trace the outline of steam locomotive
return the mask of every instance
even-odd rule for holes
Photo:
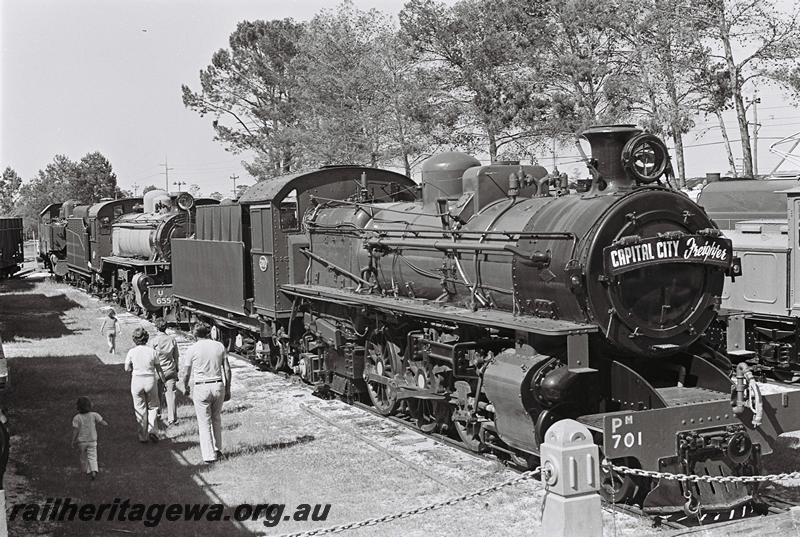
[[[170,194],[163,190],[151,190],[141,198],[105,200],[93,205],[83,205],[73,201],[47,206],[40,215],[40,234],[39,257],[55,275],[64,277],[70,282],[98,295],[112,298],[129,311],[149,315],[163,312],[171,303],[170,240],[175,237],[184,237],[193,232],[194,212],[195,204],[217,204],[217,200],[207,199],[196,200],[188,193]]]
[[[698,341],[717,315],[726,277],[736,272],[731,243],[697,204],[662,182],[669,171],[669,156],[662,140],[629,126],[607,126],[584,132],[592,151],[589,191],[577,193],[539,167],[514,164],[483,165],[468,155],[447,152],[424,163],[420,196],[412,180],[389,171],[356,167],[331,167],[257,183],[234,205],[198,207],[196,236],[172,241],[173,307],[177,316],[201,317],[215,324],[215,336],[233,349],[276,367],[290,367],[319,389],[349,399],[367,398],[384,415],[401,412],[412,417],[423,431],[453,432],[473,451],[492,451],[526,464],[534,462],[548,427],[567,417],[585,423],[609,460],[648,470],[716,475],[756,473],[779,433],[800,428],[800,415],[792,408],[796,392],[762,395],[744,368],[733,381],[718,353]],[[738,483],[722,487],[608,474],[604,476],[604,495],[617,502],[640,502],[648,513],[671,513],[699,500],[705,511],[727,510],[753,500],[755,488]]]
[[[39,214],[38,229],[39,235],[37,259],[43,264],[44,268],[59,278],[64,277],[68,272],[66,263],[67,243],[67,219],[72,216],[73,210],[80,203],[71,199],[62,203],[53,203],[45,207]]]

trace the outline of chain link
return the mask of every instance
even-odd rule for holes
[[[459,503],[470,499],[488,494],[518,483],[529,480],[540,473],[541,468],[537,467],[520,475],[494,485],[455,497],[423,506],[383,516],[345,524],[323,528],[319,528],[297,533],[284,534],[278,537],[308,537],[342,532],[348,530],[362,527],[371,526],[416,515]]]
[[[722,476],[675,474],[666,472],[652,471],[615,465],[604,462],[605,467],[619,473],[636,476],[658,479],[662,479],[698,483],[698,482],[717,483],[758,483],[787,480],[792,479],[800,479],[800,471],[785,473],[764,475]]]

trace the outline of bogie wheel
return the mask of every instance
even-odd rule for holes
[[[416,420],[416,424],[419,429],[426,433],[441,432],[449,428],[450,421],[450,417],[452,410],[449,404],[440,401],[427,399],[407,399],[409,415]]]
[[[475,393],[475,388],[470,386],[467,382],[461,381],[457,381],[455,385],[458,403],[452,410],[454,409],[452,423],[455,431],[462,443],[467,449],[476,453],[485,450],[484,440],[481,436],[481,424],[474,412],[477,405]]]
[[[533,469],[540,465],[540,458],[537,456],[532,454],[519,452],[519,454],[512,454],[510,457],[512,463],[517,466],[526,470]]]
[[[470,422],[453,420],[453,426],[460,440],[467,449],[476,453],[483,451],[485,447],[480,437],[480,421],[472,421]]]
[[[629,504],[633,503],[636,499],[641,488],[639,483],[631,476],[611,471],[601,464],[600,473],[600,494],[604,500],[610,503]],[[628,465],[625,460],[621,464]],[[615,461],[616,465],[620,461]]]
[[[286,365],[286,359],[284,355],[284,349],[282,345],[276,345],[270,341],[270,352],[269,356],[270,368],[275,371],[281,371],[285,369]]]
[[[399,347],[386,339],[383,332],[373,332],[367,342],[367,364],[377,374],[383,377],[392,378],[392,365],[399,352]],[[397,410],[398,404],[395,390],[393,386],[370,380],[367,384],[367,390],[371,403],[380,414],[387,416],[394,414]]]

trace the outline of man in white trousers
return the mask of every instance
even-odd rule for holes
[[[185,394],[190,395],[194,403],[198,423],[201,452],[205,464],[213,464],[221,455],[222,438],[221,415],[223,402],[230,399],[231,372],[225,348],[221,343],[210,339],[211,328],[208,324],[200,322],[194,327],[194,335],[198,340],[186,350],[185,365],[182,376],[182,382]]]

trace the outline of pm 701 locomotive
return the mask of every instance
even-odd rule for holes
[[[368,398],[381,414],[407,413],[423,431],[447,431],[457,435],[470,450],[499,452],[520,462],[533,462],[549,426],[568,417],[586,424],[609,459],[642,469],[715,475],[755,473],[779,432],[800,428],[799,394],[792,392],[762,397],[745,369],[733,380],[713,352],[697,342],[717,314],[726,275],[734,267],[731,244],[697,204],[660,182],[670,163],[662,140],[628,126],[597,127],[584,133],[592,148],[590,190],[575,194],[538,166],[484,165],[462,153],[433,156],[424,166],[420,196],[409,179],[387,171],[355,167],[333,167],[255,184],[234,206],[199,207],[197,237],[172,240],[174,291],[178,310],[212,320],[219,338],[235,349],[278,366],[290,366],[322,389],[350,399]],[[612,500],[641,502],[648,513],[670,512],[699,501],[705,510],[725,510],[752,501],[755,489],[738,483],[722,487],[607,475],[605,493]]]

